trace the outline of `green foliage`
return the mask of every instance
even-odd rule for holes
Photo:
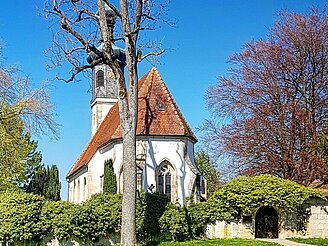
[[[150,193],[140,192],[137,201],[137,219],[136,217],[137,236],[138,242],[147,242],[153,240],[158,241],[160,236],[160,229],[159,220],[165,211],[168,202],[168,198],[165,194],[159,193]]]
[[[312,147],[318,154],[320,156],[324,159],[327,164],[328,162],[328,126],[327,129],[319,135],[316,142],[314,143]]]
[[[177,241],[182,241],[190,239],[194,239],[203,237],[205,232],[206,226],[209,221],[208,216],[206,212],[208,208],[206,203],[195,203],[191,202],[188,206],[181,208],[174,205],[169,205],[167,209],[163,215],[160,219],[160,223],[161,231],[169,236],[170,240]]]
[[[21,185],[22,190],[26,192],[28,188],[30,183],[35,175],[37,171],[42,165],[42,156],[40,151],[37,151],[38,143],[37,141],[33,140],[30,139],[30,134],[26,134],[26,138],[29,142],[31,146],[31,150],[26,159],[25,175],[25,179],[23,183],[22,181]],[[37,194],[39,193],[35,193],[33,194]]]
[[[313,196],[324,198],[321,192],[319,191],[304,187],[294,182],[269,175],[260,175],[253,177],[239,177],[229,182],[225,185],[210,198],[208,202],[209,207],[208,211],[211,221],[220,220],[233,221],[237,221],[241,218],[242,214],[252,214],[259,208],[263,206],[272,206],[279,209],[283,213],[295,211],[300,206],[304,203],[304,201]]]
[[[195,153],[195,161],[198,168],[205,178],[207,182],[207,192],[208,196],[210,196],[217,190],[222,186],[222,182],[220,180],[220,175],[218,171],[215,166],[214,162],[210,160],[209,156],[205,151],[201,150]]]
[[[35,195],[18,192],[11,192],[7,191],[0,194],[0,243],[16,244],[18,243],[34,241],[39,241],[42,237],[42,228],[40,220],[40,215],[45,201],[42,197]]]
[[[112,160],[106,160],[104,164],[104,168],[103,187],[103,193],[106,194],[116,194],[117,190],[117,185],[116,176],[114,172]]]
[[[54,236],[60,241],[66,241],[70,239],[71,235],[73,235],[73,226],[71,222],[74,212],[75,205],[69,202],[63,201],[47,201],[43,206],[41,214],[40,219],[42,226],[42,234],[47,236],[51,240]]]
[[[120,229],[121,219],[121,195],[103,194],[97,194],[92,196],[89,200],[81,204],[76,206],[71,222],[74,228],[73,230],[73,234],[77,241],[84,244],[90,244],[97,242],[106,235],[112,236],[118,233]]]
[[[49,200],[57,201],[60,200],[60,193],[61,185],[59,179],[59,172],[58,167],[54,165],[50,167],[49,166],[45,167],[41,164],[36,170],[31,180],[27,186],[25,190],[29,193],[37,194],[42,196]]]
[[[190,238],[190,232],[189,234],[188,224],[185,212],[185,209],[171,204],[164,213],[163,215],[160,219],[160,227],[162,232],[168,234],[169,234],[173,241],[182,241],[186,240]]]
[[[23,123],[20,119],[18,115],[13,112],[4,104],[0,104],[0,172],[0,190],[10,189],[11,188],[16,187],[22,182],[26,180],[25,172],[26,168],[29,163],[26,161],[30,152],[33,150],[34,146],[29,140],[29,135],[25,135],[23,130],[24,128]]]
[[[209,220],[207,213],[208,209],[208,204],[203,202],[201,203],[192,203],[188,206],[184,208],[186,211],[187,219],[191,234],[191,238],[196,239],[194,238],[199,238],[203,237],[206,229],[206,225],[208,224]]]
[[[45,195],[44,193],[45,198],[51,200],[55,201],[59,201],[60,199],[60,193],[61,185],[59,179],[59,171],[56,165],[52,165],[51,167],[47,166],[46,179],[47,183],[45,185]]]

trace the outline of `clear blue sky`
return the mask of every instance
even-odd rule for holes
[[[304,13],[312,6],[323,8],[327,1],[295,0],[221,0],[183,1],[171,0],[169,14],[172,19],[176,19],[177,26],[173,28],[164,26],[159,31],[155,31],[151,35],[162,41],[164,48],[169,50],[161,59],[162,65],[157,67],[183,114],[194,131],[208,116],[205,106],[204,95],[208,86],[215,83],[217,76],[225,74],[228,66],[226,62],[230,55],[241,50],[243,44],[253,39],[265,38],[274,21],[276,15],[282,10]],[[55,142],[46,137],[39,138],[39,149],[42,153],[44,163],[48,165],[57,164],[60,170],[62,186],[62,199],[67,199],[67,185],[65,177],[70,168],[82,152],[90,138],[91,119],[90,106],[90,81],[83,79],[79,82],[69,84],[53,79],[58,72],[63,76],[68,75],[64,67],[49,72],[44,68],[48,58],[44,54],[51,43],[52,34],[48,27],[49,23],[40,16],[43,6],[43,0],[29,0],[27,1],[2,1],[0,11],[0,38],[5,44],[6,64],[18,64],[36,85],[45,80],[51,80],[51,98],[56,107],[57,121],[61,125],[60,140]],[[140,76],[147,72],[152,66],[145,61],[139,68]]]

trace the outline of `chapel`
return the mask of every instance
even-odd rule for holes
[[[149,192],[160,192],[166,194],[172,203],[182,206],[186,204],[186,198],[193,196],[196,200],[206,197],[205,181],[196,165],[194,158],[194,145],[197,139],[180,111],[157,69],[153,68],[138,81],[138,112],[136,144],[137,148],[136,164],[137,168],[137,189]],[[101,193],[103,189],[104,167],[105,161],[111,161],[117,179],[117,192],[123,193],[123,183],[122,167],[123,151],[118,104],[117,85],[109,66],[102,64],[94,67],[92,73],[92,93],[91,106],[92,118],[91,129],[92,135],[91,139],[80,156],[74,164],[67,175],[68,187],[68,200],[75,203],[80,203],[88,199],[92,194]]]

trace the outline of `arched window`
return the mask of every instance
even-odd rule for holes
[[[171,164],[167,161],[163,161],[159,167],[157,174],[157,191],[163,193],[167,195],[170,201],[171,201],[172,195],[173,177],[174,171]]]
[[[100,70],[96,72],[96,87],[104,86],[104,71],[102,70]]]
[[[75,202],[80,203],[80,191],[81,193],[80,186],[80,179],[78,179],[77,190],[77,201]]]
[[[87,183],[86,178],[87,177],[84,177],[83,181],[84,179],[83,186],[83,201],[87,200],[86,199],[86,187]]]

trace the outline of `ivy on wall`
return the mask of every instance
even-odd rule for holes
[[[266,206],[271,206],[277,208],[282,213],[291,213],[311,197],[320,197],[324,199],[322,192],[302,186],[292,181],[275,177],[270,175],[258,175],[260,176],[248,177],[239,177],[229,182],[225,185],[210,198],[208,202],[209,208],[208,212],[211,221],[219,220],[234,221],[239,220],[242,215],[254,214],[259,207]]]

